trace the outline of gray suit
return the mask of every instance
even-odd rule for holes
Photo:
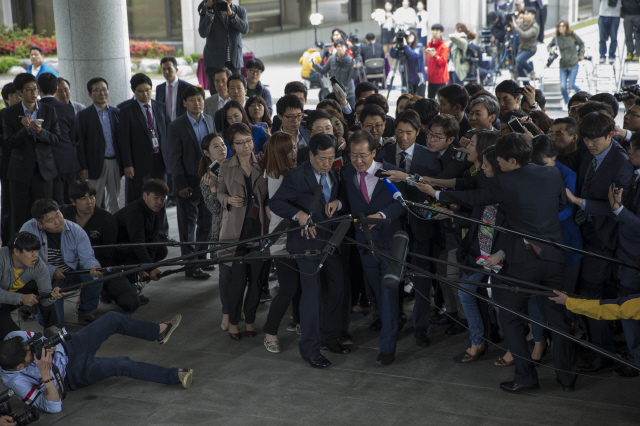
[[[226,28],[227,16],[219,12],[215,13],[209,13],[205,7],[201,11],[198,31],[201,37],[206,39],[206,44],[204,50],[204,59],[203,63],[207,68],[220,67],[224,66],[227,61],[227,30]],[[246,10],[241,6],[231,5],[231,10],[236,14],[233,18],[229,20],[229,29],[228,33],[230,62],[236,70],[243,67],[242,48],[242,39],[241,34],[247,34],[249,31],[249,27]]]
[[[210,97],[206,99],[205,98],[204,107],[204,114],[208,115],[209,116],[214,117],[219,108],[218,109],[220,95],[217,92]]]

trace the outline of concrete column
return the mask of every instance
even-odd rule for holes
[[[69,80],[71,84],[71,99],[88,105],[92,103],[88,95],[86,84],[92,77],[103,77],[109,82],[110,105],[115,105],[132,96],[129,84],[131,73],[131,66],[126,1],[86,0],[53,0],[59,64],[59,75]]]
[[[12,11],[11,0],[0,0],[0,24],[8,27],[9,28],[13,28],[13,22]]]
[[[455,30],[455,25],[460,22],[466,24],[468,28],[478,31],[481,30],[486,18],[486,5],[483,6],[480,1],[474,2],[466,0],[427,0],[428,24],[429,29],[434,24],[439,23],[443,25],[445,29],[444,33],[445,38]]]

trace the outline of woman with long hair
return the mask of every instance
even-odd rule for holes
[[[580,37],[569,28],[569,24],[566,20],[562,20],[557,23],[555,36],[548,46],[549,54],[552,54],[554,47],[558,47],[560,58],[560,86],[565,105],[568,105],[569,99],[568,87],[576,92],[581,91],[575,83],[579,68],[579,61],[584,60],[585,47],[584,43]]]
[[[455,27],[456,32],[449,35],[451,41],[450,56],[454,66],[454,71],[450,73],[451,78],[450,82],[462,85],[467,77],[473,65],[466,59],[468,57],[467,52],[470,44],[478,36],[474,31],[470,31],[464,23],[458,23]]]
[[[235,123],[242,123],[251,129],[254,142],[254,152],[257,154],[259,162],[262,158],[263,146],[268,139],[267,133],[263,127],[252,124],[245,110],[241,104],[236,101],[230,100],[225,105],[223,108],[223,114],[222,133],[225,138],[228,148],[230,148],[229,138],[227,134],[228,129]]]
[[[233,242],[261,236],[266,228],[267,220],[265,205],[267,194],[267,182],[262,168],[254,155],[252,130],[245,123],[234,123],[227,130],[228,143],[233,148],[233,155],[222,163],[219,173],[217,197],[222,207],[223,214],[221,223],[220,242]],[[261,290],[259,284],[263,261],[255,260],[242,262],[235,261],[231,263],[232,278],[228,296],[229,314],[229,334],[232,340],[240,340],[241,336],[238,325],[244,304],[245,326],[245,336],[254,338],[257,334],[255,323],[256,311],[260,300]],[[257,248],[249,248],[245,243],[229,249],[218,254],[237,257],[245,257]]]
[[[211,241],[216,242],[219,240],[220,230],[222,215],[222,208],[220,203],[217,198],[218,176],[220,165],[226,158],[227,154],[227,148],[221,135],[213,133],[204,137],[201,142],[201,149],[204,155],[200,160],[198,172],[201,177],[200,188],[206,205],[212,215],[212,232]],[[222,330],[228,330],[229,324],[229,317],[227,300],[229,287],[231,282],[231,269],[228,265],[219,264],[219,290],[223,316],[221,323]]]
[[[280,346],[277,336],[278,327],[287,310],[289,303],[293,302],[293,315],[294,323],[289,325],[287,329],[299,330],[299,320],[300,278],[296,262],[292,259],[279,259],[274,262],[277,276],[280,284],[278,294],[273,298],[264,328],[265,336],[264,345],[269,352],[280,353]],[[284,132],[276,132],[269,140],[265,147],[265,151],[263,163],[268,183],[269,197],[273,196],[281,185],[284,174],[297,165],[297,149],[294,137]],[[286,253],[286,234],[284,234],[271,246],[271,253]],[[269,233],[273,232],[283,219],[271,211],[271,218],[269,226]]]
[[[263,127],[270,137],[270,130],[272,126],[272,120],[266,101],[260,96],[252,96],[246,100],[244,108],[251,124]]]

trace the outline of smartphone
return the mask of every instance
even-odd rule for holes
[[[217,176],[220,167],[220,163],[216,160],[209,166],[211,171],[211,172]]]
[[[416,173],[416,174],[408,176],[406,179],[406,181],[412,183],[416,183],[421,182],[421,177],[420,175]]]
[[[35,120],[38,124],[42,124],[44,121],[44,119],[37,119]]]
[[[456,150],[456,155],[457,156],[453,157],[460,161],[465,161],[467,157],[467,153],[461,151],[457,148],[454,147],[455,152]]]
[[[338,158],[336,158],[333,163],[333,167],[339,169],[344,165],[344,162],[342,158],[340,157]]]
[[[614,181],[611,186],[612,186],[612,190],[614,194],[617,194],[617,187]]]
[[[334,91],[335,92],[339,93],[342,98],[346,99],[347,95],[346,91],[344,87],[335,77],[331,77],[330,80],[331,83]]]
[[[512,116],[508,123],[509,128],[515,133],[523,134],[525,133],[524,128],[520,122],[517,118]]]
[[[383,173],[387,173],[388,171],[384,169],[381,168],[375,172],[374,176],[378,178],[382,178],[387,177],[386,175],[382,175]]]

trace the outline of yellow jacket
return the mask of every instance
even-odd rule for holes
[[[312,69],[311,63],[309,61],[310,56],[315,63],[320,63],[322,59],[321,54],[316,48],[311,48],[304,52],[298,63],[302,64],[301,77],[309,79]]]
[[[577,314],[583,315],[600,320],[606,320],[627,319],[640,320],[640,293],[623,298],[604,300],[591,300],[585,299],[567,298],[566,305],[567,309]]]

